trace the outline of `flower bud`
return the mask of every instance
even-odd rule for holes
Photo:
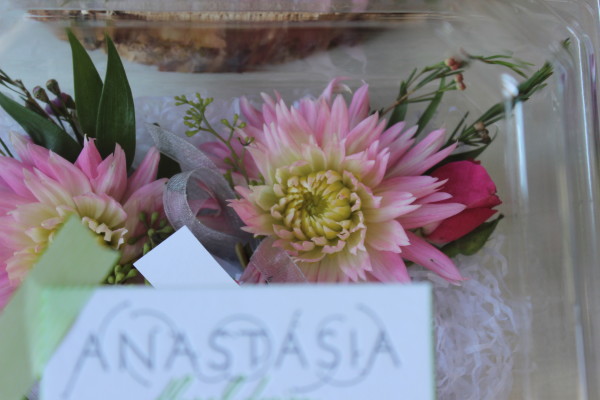
[[[445,65],[449,67],[452,70],[456,70],[462,67],[463,65],[462,61],[458,60],[453,57],[451,57],[445,60]]]
[[[456,83],[457,87],[458,90],[463,91],[466,89],[466,86],[463,81],[464,79],[464,78],[462,74],[457,74],[454,79]]]
[[[46,92],[42,87],[38,86],[35,86],[33,90],[33,96],[37,99],[45,103],[49,103],[50,101]]]
[[[60,98],[65,107],[72,110],[76,109],[76,105],[74,101],[71,96],[63,92],[62,94],[61,92]]]
[[[49,114],[57,116],[57,117],[67,113],[67,112],[64,101],[61,97],[57,97],[47,104],[45,108],[45,111]]]
[[[452,195],[452,198],[441,202],[455,202],[463,204],[467,207],[461,212],[444,220],[424,236],[430,241],[440,244],[451,242],[460,238],[474,230],[498,211],[493,208],[500,205],[501,201],[496,193],[496,186],[484,167],[475,161],[466,160],[447,163],[431,172],[431,176],[446,182],[441,190]]]
[[[61,96],[61,91],[58,83],[55,79],[51,79],[46,82],[46,87],[50,92],[56,96]]]

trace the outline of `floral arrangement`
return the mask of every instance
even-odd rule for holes
[[[136,148],[134,100],[122,65],[113,43],[107,36],[108,64],[103,82],[82,45],[69,33],[74,69],[74,97],[62,92],[55,79],[31,91],[0,69],[0,84],[19,95],[23,105],[0,92],[0,106],[20,124],[29,137],[11,134],[12,149],[3,141],[0,153],[0,306],[4,306],[68,216],[77,215],[105,244],[121,251],[121,259],[105,283],[143,283],[132,263],[184,224],[221,260],[239,266],[238,281],[250,283],[284,281],[335,282],[409,282],[408,269],[420,265],[455,285],[466,279],[452,260],[458,254],[474,255],[484,245],[502,217],[492,218],[501,202],[492,179],[478,158],[497,136],[489,130],[517,103],[526,100],[543,87],[552,71],[549,63],[527,76],[528,65],[508,55],[478,56],[467,54],[414,71],[402,82],[395,102],[386,109],[371,110],[368,83],[352,90],[346,78],[334,78],[318,97],[297,98],[291,105],[278,95],[264,95],[257,105],[243,97],[239,99],[240,115],[223,116],[221,132],[205,117],[212,98],[177,96],[177,104],[188,107],[185,119],[189,136],[201,133],[213,138],[198,148],[157,126],[148,126],[157,143],[137,166],[133,164]],[[446,92],[466,89],[464,74],[470,64],[477,62],[505,67],[524,78],[509,107],[503,102],[493,105],[478,118],[471,119],[467,112],[453,131],[428,128]],[[410,106],[425,104],[415,127],[404,123]],[[184,191],[172,189],[185,178]],[[191,192],[204,193],[193,199]],[[183,218],[180,203],[186,206]]]

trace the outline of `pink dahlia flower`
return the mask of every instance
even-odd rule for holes
[[[246,99],[242,99],[241,110],[248,123],[239,134],[255,139],[247,148],[253,159],[248,171],[256,167],[265,184],[235,188],[242,197],[230,203],[246,225],[243,229],[256,235],[277,237],[275,245],[287,251],[310,281],[344,282],[351,281],[409,281],[405,260],[420,264],[452,282],[460,281],[462,277],[450,259],[416,233],[419,228],[451,217],[465,209],[463,204],[442,202],[452,196],[438,190],[445,182],[422,174],[452,153],[454,146],[443,148],[445,131],[439,130],[430,133],[419,142],[415,142],[416,127],[405,129],[404,122],[385,129],[386,122],[376,113],[369,115],[368,86],[364,85],[356,91],[349,105],[340,94],[334,98],[332,94],[339,81],[334,79],[318,99],[304,98],[291,108],[282,100],[263,95],[264,103],[261,110],[251,107]]]
[[[155,180],[160,155],[155,149],[151,149],[133,175],[128,178],[124,151],[118,146],[113,154],[103,160],[92,140],[86,141],[83,150],[74,164],[18,135],[12,135],[12,140],[20,160],[0,156],[0,264],[0,309],[4,304],[11,292],[22,280],[52,239],[55,232],[69,215],[77,215],[85,225],[102,237],[107,244],[122,251],[121,263],[125,263],[139,257],[144,243],[140,240],[133,244],[128,243],[129,239],[144,234],[146,230],[139,218],[140,213],[162,212],[162,195],[165,180]]]

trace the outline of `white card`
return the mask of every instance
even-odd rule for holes
[[[434,400],[431,292],[427,284],[404,285],[270,285],[247,287],[243,289],[154,290],[147,288],[103,288],[96,291],[69,333],[47,365],[41,384],[41,400],[338,400],[399,400]]]
[[[157,289],[179,287],[194,287],[210,285],[237,287],[238,285],[195,237],[188,228],[184,226],[151,251],[134,263],[134,265],[151,285]]]

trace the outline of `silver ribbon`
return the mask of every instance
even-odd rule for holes
[[[173,176],[168,182],[163,197],[165,213],[172,226],[176,229],[186,226],[211,253],[226,260],[236,260],[235,250],[236,243],[249,243],[253,240],[250,234],[239,229],[243,224],[233,209],[227,205],[227,200],[235,198],[235,194],[212,161],[201,151],[187,141],[155,125],[149,125],[149,130],[160,152],[166,155],[179,163],[183,172]],[[207,225],[199,216],[205,208],[204,206],[208,200],[214,200],[218,206],[218,211],[209,215],[218,222],[219,230]]]
[[[243,223],[234,210],[226,202],[237,197],[219,170],[206,154],[187,141],[155,125],[148,125],[148,129],[159,151],[179,163],[183,172],[174,176],[168,181],[163,197],[165,213],[172,226],[176,229],[187,226],[199,241],[214,255],[228,261],[236,261],[235,246],[239,243],[248,244],[255,248],[256,243],[251,234],[241,230]],[[239,281],[243,283],[296,283],[307,282],[305,276],[285,251],[274,246],[274,238],[267,238],[260,243],[254,252],[247,267]],[[205,206],[209,203],[217,205],[217,209]],[[208,211],[209,218],[202,214]]]
[[[306,283],[307,281],[305,276],[287,253],[274,245],[275,239],[271,237],[263,240],[252,256],[249,263],[239,281],[245,284],[256,283]]]

